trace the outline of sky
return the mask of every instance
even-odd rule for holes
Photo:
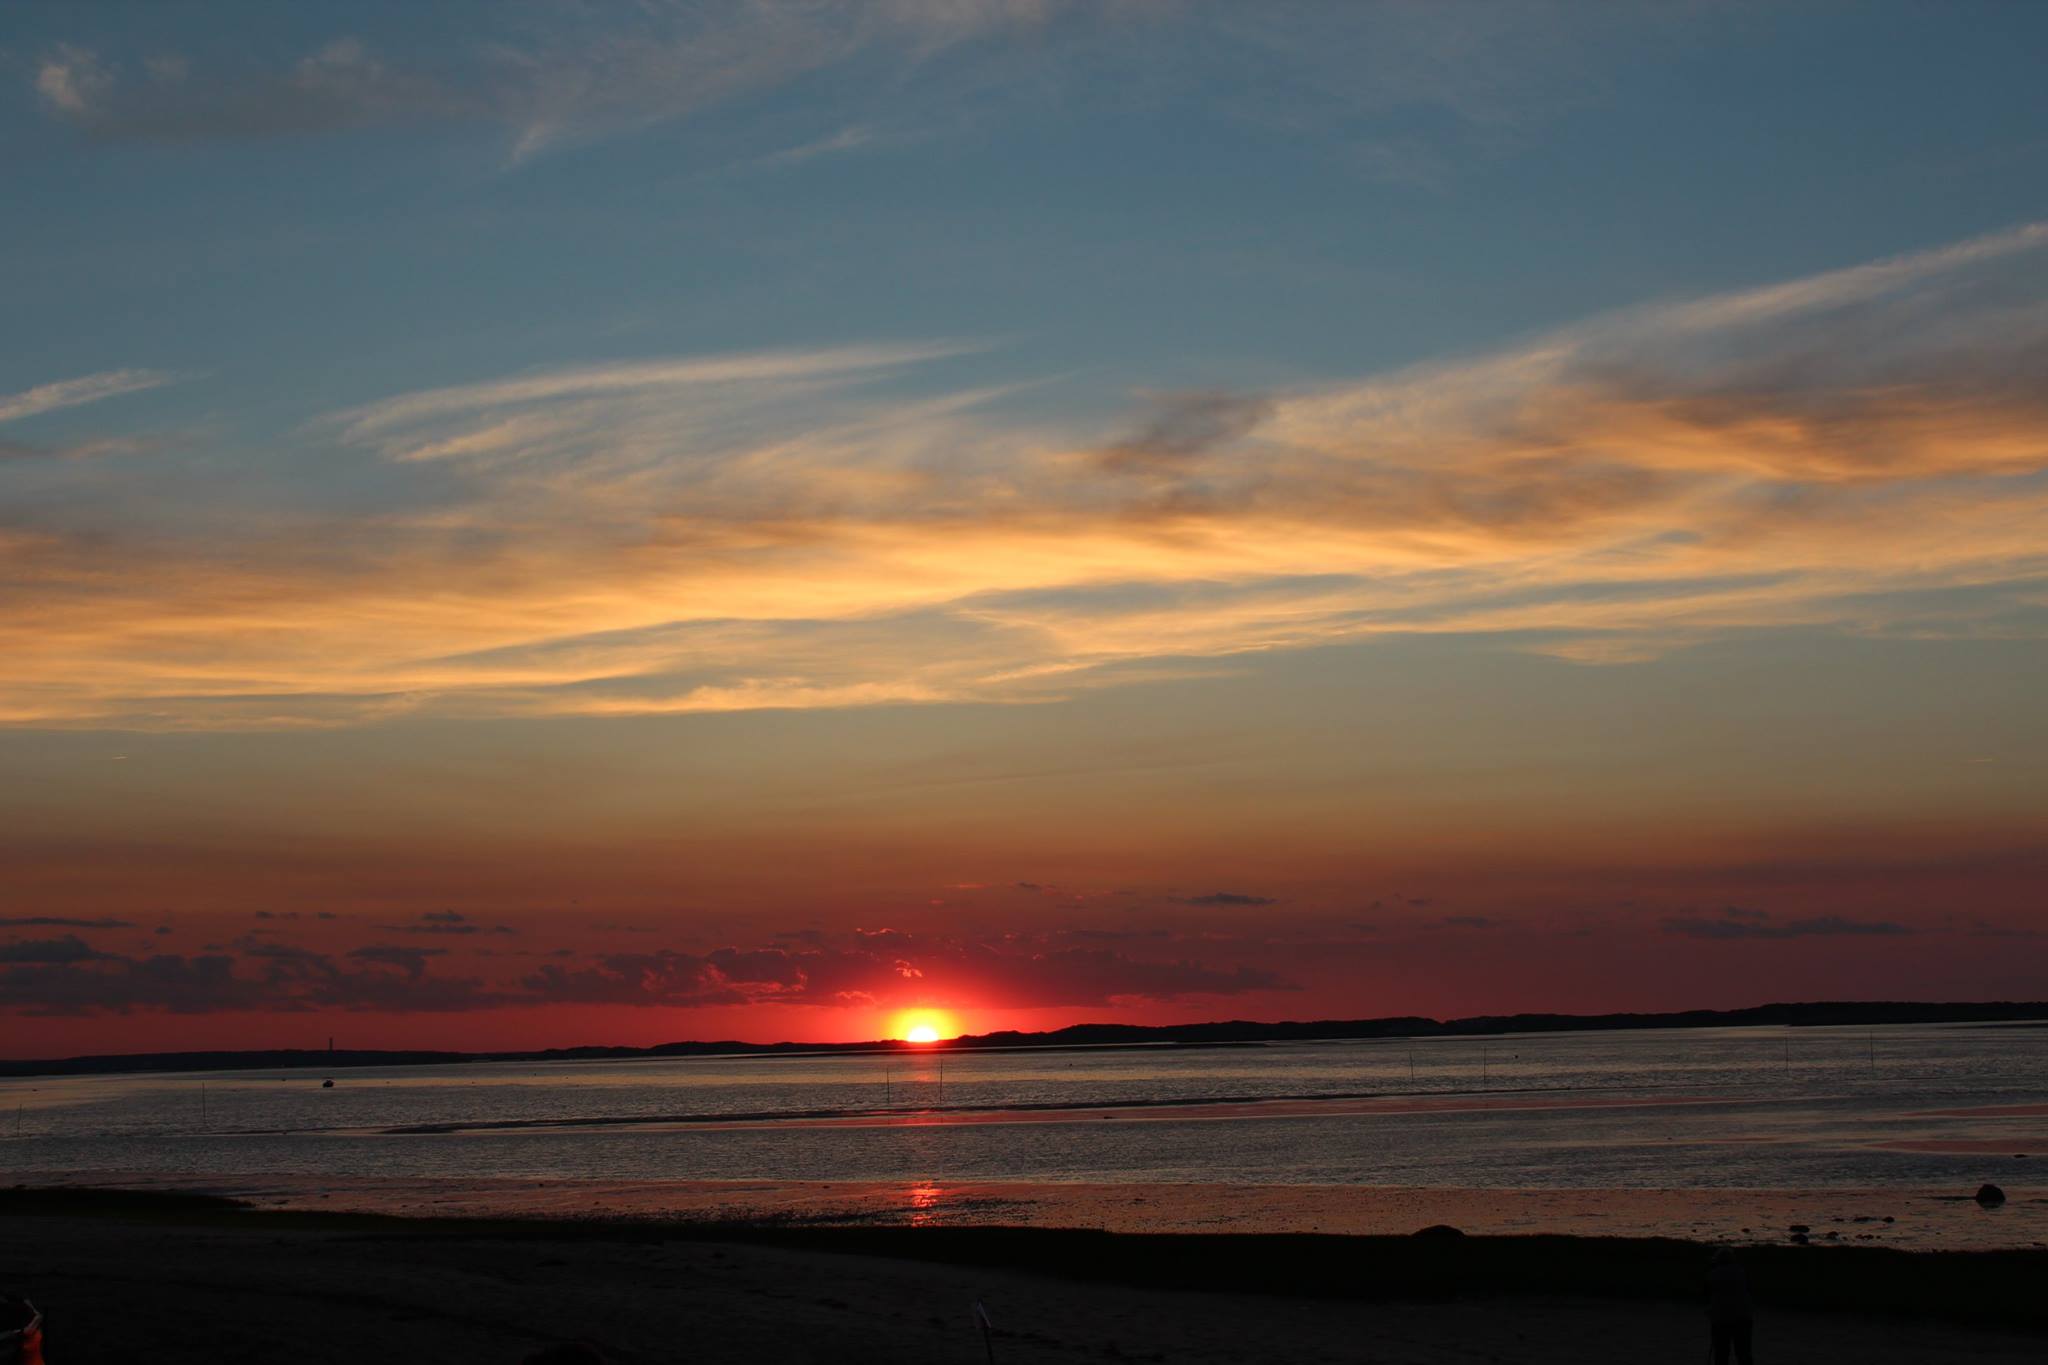
[[[0,1056],[308,1045],[510,1048],[688,1039],[835,1040],[1070,1024],[1733,1007],[1776,1000],[2043,998],[2048,987],[2048,148],[2048,7],[1992,3],[1348,4],[1185,0],[276,5],[113,1],[10,6],[0,46]]]

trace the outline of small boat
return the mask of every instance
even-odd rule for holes
[[[322,1081],[322,1089],[329,1089],[334,1088],[335,1082],[331,1077]]]

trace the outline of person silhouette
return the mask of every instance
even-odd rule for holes
[[[1708,1306],[1711,1342],[1711,1358],[1715,1365],[1728,1365],[1731,1349],[1738,1365],[1753,1365],[1752,1305],[1746,1275],[1733,1250],[1723,1247],[1713,1254],[1707,1276]]]

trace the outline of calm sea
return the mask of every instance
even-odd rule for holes
[[[622,1180],[1182,1182],[1534,1189],[1972,1189],[1984,1179],[2024,1186],[2048,1160],[2048,1028],[1942,1026],[1859,1029],[1656,1031],[1280,1045],[1204,1050],[1165,1049],[512,1064],[342,1070],[325,1090],[322,1072],[241,1072],[0,1081],[0,1169],[18,1177],[40,1172],[219,1173],[237,1175],[596,1178]],[[1134,1105],[1310,1099],[1299,1105],[1226,1104],[1149,1114]],[[906,1122],[875,1110],[929,1110],[936,1122]],[[1361,1106],[1331,1097],[1385,1097]],[[1438,1097],[1407,1107],[1396,1096]]]

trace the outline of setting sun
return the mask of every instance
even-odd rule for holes
[[[939,1012],[919,1010],[898,1015],[894,1022],[893,1035],[905,1041],[917,1044],[930,1044],[958,1034],[950,1017]]]

